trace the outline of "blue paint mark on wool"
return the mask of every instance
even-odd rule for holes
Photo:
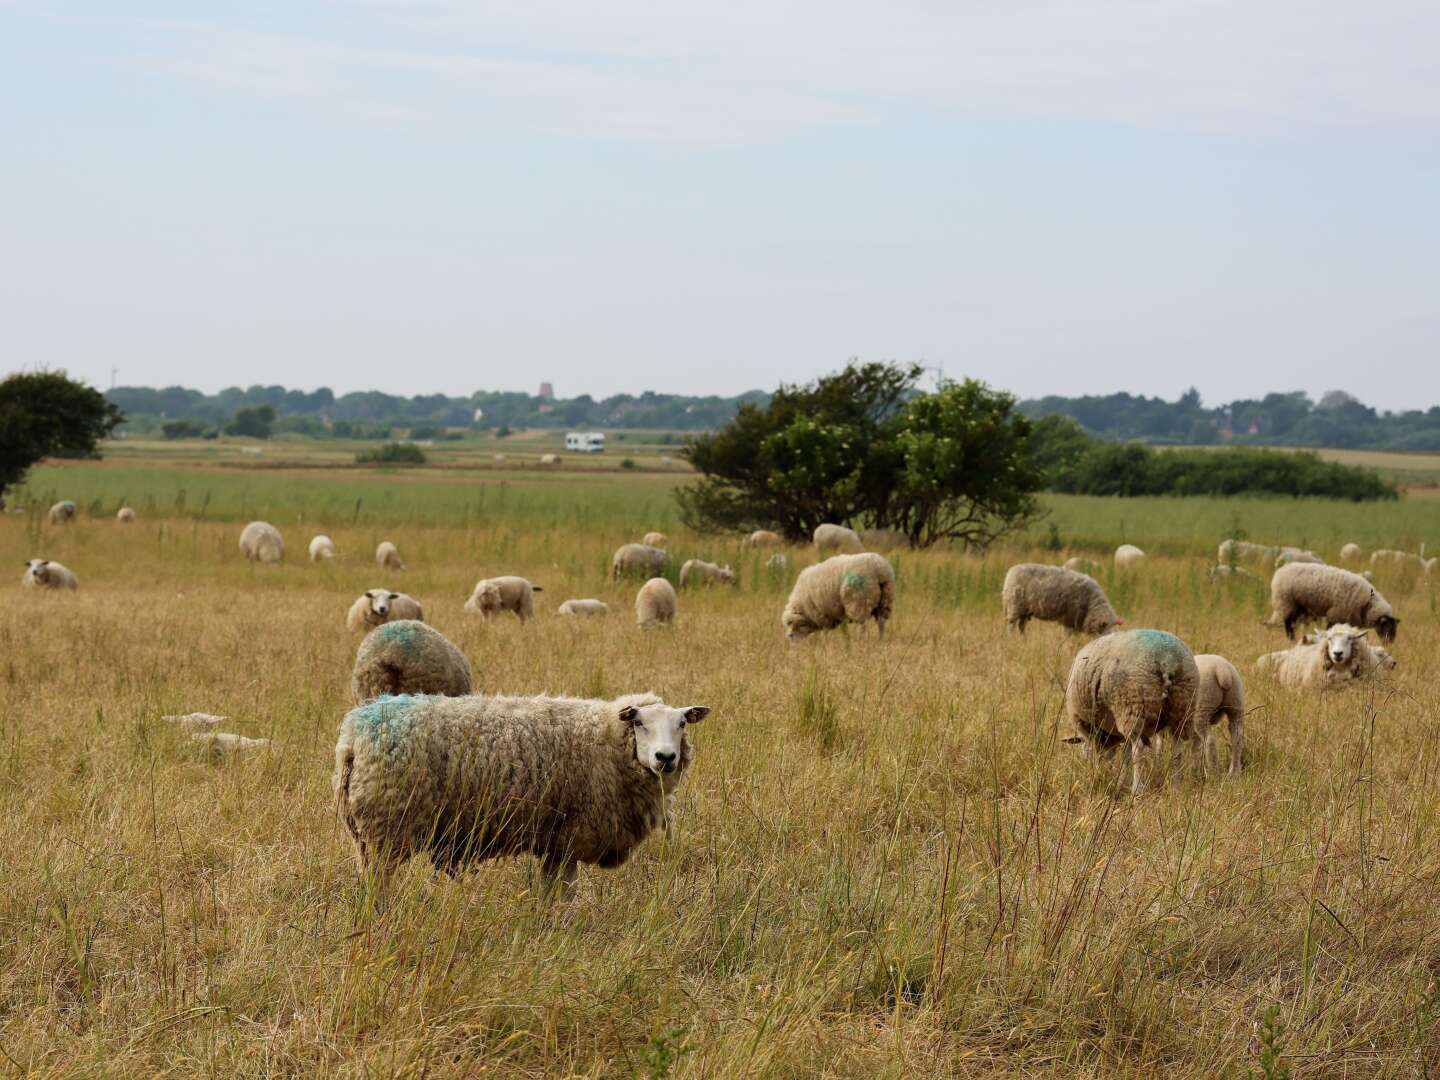
[[[868,584],[868,578],[864,575],[853,571],[845,574],[842,580],[842,587],[848,590],[857,590],[864,589]]]
[[[410,620],[387,622],[375,631],[375,642],[377,646],[392,646],[409,655],[417,654],[422,649],[421,633],[417,628],[419,624]]]
[[[386,695],[353,710],[347,715],[347,720],[356,731],[375,741],[392,744],[397,741],[409,738],[415,723],[410,711],[414,706],[427,700],[424,695]]]
[[[1177,637],[1167,632],[1150,629],[1131,631],[1131,640],[1148,654],[1173,666],[1177,664],[1184,651],[1184,645]]]

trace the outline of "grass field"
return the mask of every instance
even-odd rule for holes
[[[1293,1077],[1421,1077],[1440,1073],[1440,725],[1432,671],[1440,648],[1440,579],[1400,573],[1378,580],[1401,614],[1397,671],[1383,683],[1327,698],[1280,689],[1252,661],[1284,640],[1266,627],[1263,583],[1207,581],[1215,544],[1237,528],[1255,539],[1310,544],[1332,559],[1341,541],[1412,548],[1440,541],[1440,502],[1410,499],[1382,507],[1262,501],[1060,499],[1021,544],[980,557],[945,551],[897,553],[898,611],[887,637],[837,633],[787,648],[778,616],[804,550],[776,577],[729,541],[688,535],[674,523],[667,472],[268,470],[119,458],[36,470],[30,496],[75,498],[84,511],[76,525],[52,529],[39,513],[0,516],[0,560],[13,570],[0,622],[0,683],[10,704],[0,728],[0,1070],[36,1075],[1102,1077],[1252,1077],[1272,1034]],[[329,785],[356,639],[342,624],[353,597],[379,583],[405,589],[470,659],[484,692],[608,695],[651,688],[672,702],[709,704],[671,838],[654,837],[617,871],[584,868],[573,905],[542,903],[530,860],[489,863],[451,881],[414,861],[379,901],[359,886]],[[1099,576],[1129,626],[1158,626],[1235,660],[1248,680],[1250,765],[1237,781],[1185,773],[1138,800],[1110,797],[1109,776],[1063,744],[1062,686],[1078,642],[1041,623],[1019,640],[1005,636],[997,591],[1011,561],[1107,551],[1124,538],[1153,552],[1141,573]],[[608,583],[609,552],[652,526],[670,531],[676,562],[694,553],[737,565],[741,588],[682,597],[678,627],[642,633],[629,613],[634,588]],[[476,578],[519,572],[545,587],[537,620],[484,623],[460,611]],[[210,761],[158,718],[195,709],[230,716],[230,729],[274,742],[244,760]],[[239,521],[264,515],[286,532],[288,563],[257,569],[238,557]],[[41,595],[17,588],[22,561],[58,558],[81,576],[79,593]],[[569,596],[598,596],[613,605],[609,619],[570,623],[550,613]],[[394,539],[412,569],[386,574],[369,560],[378,539]],[[311,567],[303,548],[318,530],[336,538],[342,560]],[[111,520],[122,497],[142,511],[133,527]],[[1065,551],[1039,550],[1052,522]]]

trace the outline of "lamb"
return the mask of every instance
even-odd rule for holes
[[[1259,544],[1231,538],[1221,542],[1217,552],[1217,562],[1221,564],[1230,564],[1245,561],[1272,563],[1280,553],[1280,548],[1273,546]]]
[[[117,512],[117,522],[123,524],[128,524],[136,522],[136,512],[131,508],[127,506],[120,508]]]
[[[1116,550],[1114,556],[1115,567],[1120,570],[1126,570],[1138,567],[1146,560],[1146,554],[1136,546],[1128,544],[1122,544]]]
[[[644,583],[637,592],[635,607],[637,623],[643,630],[672,623],[676,614],[678,602],[675,590],[666,578],[654,577]]]
[[[396,545],[387,539],[378,544],[375,554],[376,565],[384,569],[397,570],[404,570],[406,566],[399,554]]]
[[[385,696],[346,714],[336,743],[333,788],[340,819],[353,839],[359,871],[387,873],[413,855],[427,853],[436,867],[454,875],[473,862],[529,853],[538,857],[547,895],[558,883],[564,900],[573,898],[579,863],[618,868],[656,827],[669,828],[672,799],[694,755],[686,728],[704,720],[710,711],[705,705],[672,707],[653,694],[635,694],[612,700],[542,697],[483,697]]]
[[[892,617],[895,593],[895,577],[892,567],[883,556],[873,553],[834,556],[802,571],[797,578],[782,615],[782,623],[789,641],[797,641],[817,632],[827,630],[853,622],[862,626],[873,617],[882,638],[886,622]]]
[[[1424,556],[1392,549],[1380,549],[1372,553],[1370,562],[1372,571],[1380,569],[1382,565],[1387,565],[1417,569],[1428,575],[1440,564],[1440,557],[1425,558]]]
[[[669,556],[664,549],[648,545],[629,543],[618,548],[612,557],[612,580],[618,581],[622,576],[641,575],[652,577],[662,575]]]
[[[1199,682],[1199,670],[1190,649],[1178,637],[1159,630],[1141,629],[1106,634],[1086,644],[1076,655],[1070,671],[1065,695],[1066,711],[1081,735],[1066,741],[1087,743],[1094,753],[1104,754],[1123,744],[1127,747],[1132,795],[1142,794],[1146,785],[1142,766],[1145,749],[1161,731],[1179,732],[1192,714]]]
[[[239,546],[247,560],[271,564],[282,562],[284,555],[283,537],[275,527],[264,521],[253,521],[244,528],[240,537]]]
[[[371,631],[360,644],[352,673],[351,688],[355,703],[361,704],[383,695],[400,694],[436,694],[448,696],[462,696],[472,693],[473,679],[470,664],[456,647],[437,631],[419,620],[388,621]]]
[[[1359,544],[1352,542],[1347,542],[1340,550],[1340,559],[1345,562],[1357,562],[1363,558],[1363,549]]]
[[[309,559],[313,562],[326,561],[335,559],[338,554],[335,542],[327,535],[321,534],[314,537],[310,542],[308,548]]]
[[[404,593],[393,592],[382,588],[369,589],[358,597],[347,612],[346,623],[347,629],[353,631],[370,628],[395,620],[412,620],[424,622],[423,608],[416,600]]]
[[[53,505],[48,512],[49,523],[53,525],[60,525],[67,524],[77,516],[77,509],[74,501],[64,500]]]
[[[693,586],[708,586],[717,584],[738,585],[737,575],[728,565],[724,567],[698,559],[689,559],[682,566],[679,579],[681,589]]]
[[[1283,625],[1288,639],[1294,640],[1294,627],[1297,620],[1305,616],[1323,619],[1327,625],[1346,623],[1363,628],[1374,628],[1384,642],[1394,642],[1399,622],[1387,600],[1362,576],[1340,568],[1306,563],[1293,563],[1275,570],[1270,585],[1272,613],[1267,625]]]
[[[778,546],[783,543],[782,537],[773,531],[761,529],[751,532],[746,539],[746,544],[751,547],[765,547]]]
[[[1286,546],[1281,548],[1274,561],[1274,565],[1278,567],[1295,563],[1303,563],[1324,565],[1326,561],[1313,551]]]
[[[1002,603],[1008,628],[1023,634],[1027,622],[1033,618],[1058,622],[1068,630],[1095,635],[1108,633],[1121,623],[1100,586],[1089,576],[1069,569],[1033,563],[1013,565],[1007,572],[1002,589]]]
[[[608,605],[597,599],[589,598],[587,599],[569,599],[558,606],[557,613],[563,616],[578,616],[583,617],[608,615],[609,611]]]
[[[846,527],[835,524],[821,524],[813,532],[813,542],[820,555],[830,551],[848,553],[863,553],[865,548],[858,534]]]
[[[1282,686],[1297,689],[1337,689],[1395,666],[1387,651],[1382,659],[1375,656],[1365,639],[1369,632],[1344,623],[1337,623],[1317,634],[1313,642],[1307,641],[1286,650],[1267,654],[1258,658],[1257,667],[1263,671],[1273,671]]]
[[[669,538],[661,532],[652,531],[646,533],[643,538],[642,543],[646,546],[658,548],[666,548],[669,542]]]
[[[76,590],[79,586],[78,577],[70,570],[58,562],[44,559],[32,559],[27,561],[26,568],[21,581],[22,587],[33,588],[62,589]]]
[[[473,614],[479,614],[487,620],[496,615],[508,611],[514,613],[522,623],[534,617],[534,593],[544,591],[541,587],[534,585],[525,578],[514,576],[503,576],[478,581],[464,606],[464,610]]]
[[[1199,679],[1192,712],[1178,734],[1187,743],[1200,742],[1203,748],[1203,760],[1207,770],[1218,770],[1217,725],[1222,718],[1227,718],[1230,753],[1229,775],[1236,776],[1243,770],[1244,746],[1244,688],[1240,674],[1229,660],[1216,654],[1199,654],[1194,657]]]

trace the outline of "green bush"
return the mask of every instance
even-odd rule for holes
[[[422,465],[426,463],[426,456],[421,448],[411,443],[390,442],[374,449],[359,451],[354,459],[360,464]]]

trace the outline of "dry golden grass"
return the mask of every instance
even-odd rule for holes
[[[1252,662],[1284,641],[1262,626],[1263,585],[1210,586],[1203,558],[1156,559],[1127,581],[1104,580],[1129,626],[1157,625],[1236,660],[1249,681],[1251,767],[1236,781],[1185,774],[1139,800],[1110,797],[1109,777],[1062,744],[1061,685],[1078,642],[1041,623],[1021,641],[1005,636],[997,595],[1004,567],[1027,553],[896,555],[900,598],[890,636],[833,634],[787,649],[777,622],[787,587],[741,557],[742,589],[682,595],[679,626],[645,634],[632,621],[633,587],[607,583],[608,556],[625,530],[333,529],[344,561],[319,567],[300,561],[309,534],[288,528],[289,564],[255,569],[238,558],[238,525],[149,520],[128,528],[89,519],[63,532],[0,519],[0,561],[14,573],[0,616],[0,674],[7,704],[0,730],[0,1068],[39,1075],[394,1076],[888,1076],[1241,1077],[1257,1067],[1261,1015],[1274,1005],[1295,1077],[1419,1077],[1440,1071],[1440,739],[1432,665],[1440,646],[1433,584],[1415,576],[1383,583],[1403,615],[1396,676],[1383,685],[1324,698],[1280,690]],[[606,695],[651,688],[674,702],[710,704],[671,839],[653,838],[619,871],[584,868],[572,906],[541,903],[529,859],[490,863],[450,881],[414,861],[381,898],[360,887],[331,799],[332,752],[357,639],[342,626],[349,601],[376,583],[403,587],[470,658],[483,691]],[[520,572],[545,587],[537,621],[480,623],[460,611],[475,579]],[[213,763],[158,718],[195,709],[228,715],[233,730],[274,741],[246,759]],[[23,559],[43,554],[73,566],[83,583],[76,595],[38,594],[17,588]],[[564,598],[595,595],[613,604],[608,620],[561,620],[551,613]],[[412,570],[388,575],[369,562],[378,531],[395,539]],[[675,555],[738,556],[720,543],[676,536]]]

